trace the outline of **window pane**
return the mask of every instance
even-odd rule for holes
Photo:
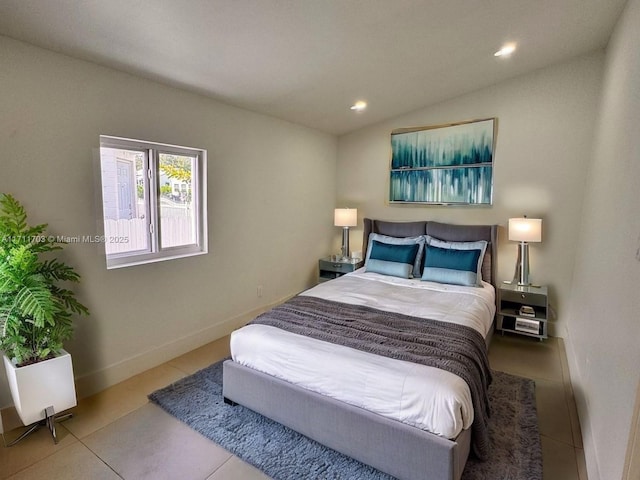
[[[206,150],[107,136],[100,136],[104,220],[106,240],[105,244],[107,269],[117,268],[207,253],[206,188]]]
[[[104,222],[105,248],[107,255],[149,250],[149,232],[144,175],[145,167],[145,153],[141,151],[101,147],[101,167]]]
[[[197,226],[196,211],[196,202],[194,196],[194,181],[193,177],[197,160],[196,156],[187,156],[164,153],[159,153],[159,167],[160,214],[160,240],[161,248],[165,248],[189,245],[197,244],[196,230]]]

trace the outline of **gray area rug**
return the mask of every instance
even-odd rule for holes
[[[151,394],[149,398],[169,413],[203,435],[259,469],[271,477],[279,480],[308,479],[391,480],[390,476],[323,446],[294,431],[241,406],[232,407],[223,403],[222,394],[222,362],[218,362],[194,374]],[[489,390],[492,412],[490,425],[491,457],[487,462],[480,462],[470,457],[463,474],[463,480],[542,480],[542,457],[535,402],[535,383],[531,380],[495,371],[492,384]]]

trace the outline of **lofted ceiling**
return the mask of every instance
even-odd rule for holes
[[[335,134],[344,133],[469,92],[521,74],[605,47],[626,0],[1,0],[0,5],[0,34],[25,42],[206,95],[223,102]],[[497,58],[492,55],[506,42],[517,42],[518,49],[510,58]],[[362,113],[349,110],[356,100],[366,100],[370,106]]]

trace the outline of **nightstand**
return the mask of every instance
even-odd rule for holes
[[[549,310],[547,286],[520,286],[513,284],[501,284],[498,289],[498,301],[497,330],[504,334],[504,331],[537,338],[542,340],[547,338],[547,325]],[[528,316],[522,307],[531,307],[532,312]]]
[[[331,256],[325,257],[319,260],[319,282],[322,282],[337,278],[347,273],[352,272],[363,266],[365,260],[359,259],[333,260]]]

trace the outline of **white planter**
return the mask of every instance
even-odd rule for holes
[[[52,359],[37,363],[17,368],[14,363],[4,355],[4,360],[8,381],[15,407],[23,423],[29,425],[45,418],[44,410],[52,405],[56,414],[77,405],[71,354],[61,349],[60,355]]]

